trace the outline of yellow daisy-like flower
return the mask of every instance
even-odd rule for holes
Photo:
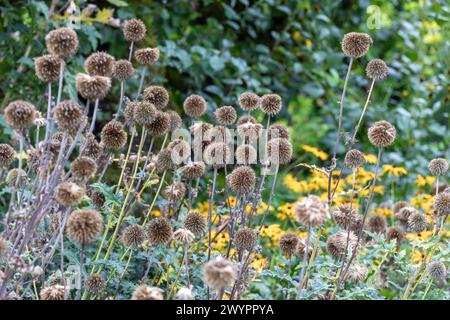
[[[428,240],[433,235],[434,231],[432,230],[426,230],[420,233],[408,233],[406,234],[406,238],[411,241],[412,240]]]
[[[377,156],[376,156],[372,154],[365,154],[364,157],[366,161],[367,162],[371,164],[376,164],[377,160]]]
[[[390,176],[391,174],[395,176],[405,175],[408,173],[406,169],[402,167],[396,167],[391,165],[385,164],[384,166],[383,164],[383,169],[384,173],[388,173]]]
[[[304,193],[308,192],[309,188],[308,186],[308,182],[303,180],[301,181],[297,180],[293,175],[289,174],[288,173],[283,180],[283,184],[285,184],[288,188],[294,192],[299,193]]]
[[[436,179],[434,176],[427,176],[423,177],[422,175],[418,175],[416,180],[416,184],[418,187],[422,187],[428,185],[433,185]]]
[[[394,216],[394,214],[392,210],[388,208],[384,208],[378,207],[371,211],[372,214],[377,214],[385,216],[386,218],[390,218]]]
[[[422,262],[423,258],[424,258],[423,254],[419,251],[414,251],[411,256],[411,259],[414,264],[418,264],[418,263]]]
[[[326,152],[322,151],[315,147],[309,145],[303,144],[301,146],[303,150],[312,154],[323,161],[327,160],[329,156]]]
[[[286,203],[279,207],[278,208],[278,213],[275,215],[281,220],[295,219],[295,213],[294,211],[295,203]]]
[[[282,233],[284,232],[281,228],[279,224],[273,224],[268,226],[264,226],[261,231],[261,236],[270,238],[271,242],[268,246],[277,246]]]

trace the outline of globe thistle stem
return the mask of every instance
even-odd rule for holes
[[[136,127],[132,127],[130,131],[131,131],[131,135],[128,147],[127,152],[122,169],[119,177],[119,181],[118,181],[115,194],[117,195],[120,190],[124,174],[125,171],[127,166],[133,143],[135,134],[136,133],[135,128]]]
[[[94,109],[90,126],[89,131],[89,133],[93,133],[95,127],[96,117],[99,105],[99,101],[98,97],[95,101],[95,104]]]
[[[134,42],[133,40],[130,44],[129,51],[128,61],[132,62],[131,61],[133,53],[134,46]]]
[[[304,285],[305,274],[308,262],[307,260],[311,236],[311,227],[310,225],[308,226],[306,242],[303,256],[302,261],[302,266],[299,277],[299,283],[297,296],[297,300],[301,299],[302,290]]]
[[[58,90],[57,94],[56,105],[57,105],[60,103],[61,99],[63,86],[64,72],[65,63],[60,63],[59,79],[58,84]],[[50,120],[50,134],[53,134],[53,130],[54,122],[51,118]]]
[[[374,80],[372,80],[365,104],[363,108],[363,110],[361,114],[357,124],[351,141],[351,145],[354,145],[356,142],[356,136],[360,127],[362,120],[364,116],[370,100],[373,90],[375,82],[375,78]]]
[[[81,245],[80,251],[79,264],[80,272],[79,276],[80,282],[80,286],[81,287],[77,288],[76,300],[80,300],[81,296],[81,293],[83,285],[83,276],[84,258],[84,245]]]
[[[117,120],[120,114],[122,108],[124,96],[125,83],[126,82],[122,81],[120,83],[120,93],[119,102],[119,106],[114,118]]]
[[[158,198],[161,191],[163,185],[165,181],[165,178],[167,171],[164,171],[161,177],[158,187],[157,191],[147,212],[146,217],[143,224],[144,226],[148,220],[148,219],[150,216],[151,212],[153,209],[157,199]]]
[[[145,76],[146,74],[146,67],[145,67],[141,69],[143,70],[142,71],[141,75],[138,89],[137,96],[138,97],[140,96],[143,88]]]
[[[52,87],[51,83],[48,83],[48,88],[47,93],[48,97],[47,102],[47,107],[46,126],[45,137],[44,141],[47,141],[49,137],[50,133],[50,125],[51,117],[52,99]]]
[[[264,225],[264,223],[267,217],[270,210],[271,203],[273,199],[273,197],[275,193],[275,189],[278,173],[279,169],[279,165],[277,165],[274,176],[272,184],[271,190],[264,215],[260,223],[259,230],[258,234],[259,233],[260,233]]]
[[[211,260],[210,259],[211,251],[212,230],[212,217],[213,205],[217,176],[217,167],[214,167],[213,176],[213,180],[212,184],[210,197],[209,201],[208,220],[208,256],[207,261]]]

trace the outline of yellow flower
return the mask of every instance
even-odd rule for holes
[[[267,259],[258,254],[254,259],[251,264],[251,268],[252,266],[256,271],[261,272],[269,263]]]
[[[372,164],[376,164],[377,160],[377,156],[376,156],[372,154],[365,154],[364,157],[366,161],[367,162]]]
[[[293,175],[289,174],[288,173],[283,180],[283,184],[284,184],[291,190],[296,193],[303,193],[308,192],[309,187],[307,181],[300,181],[296,179]]]
[[[273,224],[268,226],[264,226],[261,231],[261,236],[270,238],[271,242],[268,246],[277,246],[282,233],[284,232],[281,228],[279,224]]]
[[[391,165],[385,164],[384,166],[383,164],[383,169],[384,173],[388,173],[389,175],[393,174],[395,176],[405,175],[407,174],[407,170],[405,168],[401,167],[396,167]]]
[[[372,214],[377,214],[382,215],[388,218],[393,217],[394,215],[393,211],[391,209],[387,208],[378,207],[371,211]]]
[[[433,32],[426,34],[423,39],[425,44],[429,44],[438,43],[442,41],[442,34],[437,32]]]
[[[295,208],[295,203],[285,203],[285,204],[279,207],[278,208],[278,213],[276,214],[277,218],[282,219],[280,220],[294,219],[295,217],[294,206]]]
[[[428,194],[419,194],[414,197],[410,201],[412,206],[421,208],[421,209],[425,211],[426,214],[432,214],[433,212],[432,208],[433,206],[433,196]]]
[[[428,185],[433,185],[433,182],[434,184],[436,178],[433,176],[429,176],[423,177],[422,175],[418,175],[416,180],[416,184],[419,188],[420,187]]]
[[[434,231],[432,230],[426,230],[420,233],[407,233],[406,238],[411,241],[412,240],[427,240],[433,235]]]
[[[412,254],[411,258],[412,262],[416,264],[422,262],[423,258],[424,258],[423,254],[419,251],[414,251]]]
[[[312,42],[310,39],[307,39],[306,38],[305,43],[308,48],[311,48],[313,43]]]
[[[374,187],[374,193],[377,193],[383,195],[384,193],[384,187],[380,185]],[[358,193],[360,194],[358,195],[364,196],[368,196],[370,194],[371,188],[367,188]]]
[[[327,153],[316,148],[315,147],[303,144],[300,146],[307,152],[311,153],[318,158],[324,161],[328,159],[328,155]]]
[[[150,214],[152,215],[150,216],[156,217],[160,217],[161,215],[161,211],[159,210],[152,210]]]

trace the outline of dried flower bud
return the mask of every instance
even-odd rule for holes
[[[141,40],[145,37],[146,33],[146,29],[145,25],[141,20],[137,19],[131,19],[124,22],[123,27],[123,32],[126,40],[130,42],[137,42]]]
[[[79,44],[77,35],[75,31],[69,28],[64,27],[54,30],[50,31],[45,38],[46,45],[49,52],[62,58],[71,57],[75,55],[78,49]]]
[[[71,134],[76,133],[80,127],[80,126],[84,120],[83,112],[80,107],[77,103],[70,100],[66,100],[61,102],[55,107],[54,111],[54,115],[55,121],[58,125],[61,131],[67,132]]]
[[[239,166],[234,169],[231,174],[227,176],[227,184],[233,191],[241,194],[245,194],[250,192],[254,189],[256,181],[256,175],[254,171],[251,167],[247,166]]]
[[[396,137],[396,130],[394,126],[388,122],[384,120],[374,123],[368,130],[368,136],[371,143],[378,148],[382,148],[390,146],[394,141]]]
[[[55,55],[47,54],[49,55],[44,55],[40,57],[35,58],[34,62],[35,66],[35,72],[37,77],[42,81],[46,83],[51,83],[57,81],[59,77],[61,66],[64,62],[62,59]]]
[[[364,155],[363,153],[356,149],[351,149],[346,153],[344,161],[344,166],[349,169],[354,170],[358,169],[358,168],[363,166],[365,164],[365,160]]]
[[[71,240],[76,242],[81,245],[85,245],[92,242],[96,240],[102,230],[103,222],[102,216],[96,210],[90,209],[79,209],[81,210],[76,210],[71,213],[67,221],[66,231],[68,236]]]
[[[133,224],[125,228],[123,236],[124,245],[127,247],[138,247],[142,245],[142,244],[145,240],[145,231],[143,227],[137,224]]]
[[[368,34],[364,33],[350,32],[345,35],[342,41],[342,50],[346,56],[356,59],[361,57],[365,55],[368,51],[373,42],[371,37]]]
[[[167,245],[172,238],[173,233],[171,224],[169,220],[163,217],[159,217],[161,218],[156,218],[150,221],[146,231],[148,239],[151,244],[160,244]]]
[[[388,68],[386,64],[383,60],[379,59],[373,59],[367,64],[366,69],[366,73],[368,78],[375,80],[382,80],[387,78],[388,72]]]
[[[252,229],[247,227],[243,227],[236,232],[235,236],[235,240],[236,248],[239,250],[245,250],[250,251],[255,246],[257,241],[257,237],[255,231]]]
[[[116,120],[112,120],[106,124],[103,128],[101,132],[101,141],[106,148],[114,150],[117,150],[123,147],[127,141],[127,134],[125,131],[122,123]]]
[[[146,65],[151,65],[158,61],[160,54],[160,52],[158,48],[142,48],[144,49],[139,49],[135,52],[134,56],[136,60],[139,64]]]
[[[201,96],[197,95],[192,95],[188,97],[185,100],[183,105],[185,113],[189,116],[194,117],[192,118],[197,118],[204,114],[206,110],[207,106],[206,100]]]
[[[165,88],[161,86],[150,86],[145,89],[143,93],[144,100],[146,100],[154,105],[157,109],[162,110],[166,108],[169,102],[169,94]]]
[[[121,82],[123,82],[132,77],[135,71],[131,63],[127,60],[122,59],[115,62],[113,71],[114,77],[120,81]]]
[[[243,92],[239,97],[239,104],[242,109],[249,112],[254,110],[258,108],[260,106],[260,102],[261,100],[259,96],[251,92]]]
[[[75,81],[76,88],[82,97],[88,100],[94,101],[97,99],[101,100],[105,98],[111,87],[111,82],[110,78],[101,76],[89,76],[89,75],[81,73],[76,76]]]
[[[2,169],[8,167],[14,162],[16,154],[15,150],[8,144],[0,144],[0,169]]]
[[[315,195],[309,195],[297,203],[294,210],[298,220],[303,225],[311,227],[318,226],[322,225],[325,221],[327,217],[328,209],[328,204]]]
[[[218,123],[222,125],[231,125],[235,122],[237,118],[237,114],[235,109],[231,106],[225,106],[218,108],[215,112],[215,116]]]
[[[206,284],[210,287],[220,289],[234,285],[233,284],[236,279],[237,273],[236,267],[230,260],[222,258],[217,258],[219,259],[211,260],[205,264],[204,269],[204,280]]]
[[[442,158],[438,158],[431,160],[428,166],[428,167],[430,171],[433,176],[442,176],[446,174],[449,168],[449,165],[446,159]]]
[[[198,237],[202,237],[204,235],[206,228],[207,222],[205,218],[197,211],[192,211],[187,214],[183,223],[184,227],[194,233],[194,235]]]
[[[132,300],[163,300],[163,293],[162,289],[155,287],[150,287],[146,285],[141,285],[133,292],[132,296]]]
[[[109,54],[105,52],[95,52],[90,55],[85,61],[85,69],[88,74],[92,76],[96,76],[111,77],[113,73],[114,69],[115,62],[115,58]]]
[[[6,122],[14,129],[19,131],[28,129],[32,127],[34,123],[36,116],[36,110],[34,106],[30,103],[26,101],[21,100],[17,100],[8,104],[8,105],[4,110],[4,114]]]
[[[285,255],[289,257],[295,254],[297,246],[299,241],[298,237],[295,233],[291,232],[287,232],[283,234],[282,234],[279,241],[279,246],[281,251],[283,255]]]
[[[270,116],[273,116],[279,113],[282,107],[282,99],[279,95],[275,94],[267,94],[263,96],[262,95],[261,100],[260,107],[262,111]]]

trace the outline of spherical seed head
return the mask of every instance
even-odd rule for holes
[[[368,136],[371,143],[375,146],[379,148],[386,147],[390,146],[394,141],[396,137],[396,130],[394,126],[388,122],[384,120],[374,123],[368,130]]]
[[[430,171],[433,176],[442,176],[446,174],[449,168],[449,164],[447,160],[443,158],[437,158],[430,161],[428,167]]]
[[[183,287],[179,289],[175,296],[175,300],[195,300],[195,297],[193,293],[189,288]]]
[[[245,111],[249,112],[254,110],[258,108],[260,106],[261,98],[257,95],[255,93],[249,92],[243,92],[239,97],[239,104],[241,108]]]
[[[362,281],[366,279],[368,274],[368,270],[365,266],[357,264],[352,264],[349,268],[348,279],[352,282],[357,283]]]
[[[132,300],[163,300],[163,290],[159,288],[155,287],[151,287],[146,285],[142,285],[138,287],[137,287],[133,293],[132,296]]]
[[[293,150],[291,143],[286,139],[280,138],[276,138],[271,140],[267,143],[267,154],[272,164],[288,164],[290,161],[292,156]]]
[[[365,55],[368,51],[373,42],[371,37],[368,34],[364,33],[351,32],[346,34],[345,34],[341,44],[343,53],[347,56],[356,59],[361,57]]]
[[[91,158],[85,156],[81,156],[77,158],[72,162],[71,170],[74,177],[83,181],[87,181],[94,177],[97,171],[97,165],[95,161]]]
[[[289,140],[290,136],[288,129],[286,126],[279,124],[273,124],[269,127],[268,132],[268,140],[270,140],[276,138],[280,138]]]
[[[251,164],[255,164],[257,160],[257,152],[255,148],[251,145],[247,144],[242,144],[244,145],[239,145],[236,149],[235,157],[236,157],[237,164],[244,164],[246,165]]]
[[[157,171],[161,173],[168,170],[172,170],[176,167],[172,160],[172,150],[167,148],[165,148],[158,153],[156,163],[156,167]]]
[[[434,210],[438,211],[438,213],[442,215],[450,213],[450,193],[448,192],[442,192],[438,194],[437,194],[434,199]]]
[[[102,147],[93,134],[89,134],[86,138],[84,146],[80,154],[80,156],[85,156],[95,160],[99,158],[100,154],[102,151]]]
[[[17,189],[19,189],[25,186],[27,182],[27,175],[25,171],[21,169],[16,168],[9,171],[6,178],[6,181],[9,187]]]
[[[183,122],[180,116],[177,111],[172,110],[170,110],[166,112],[169,116],[170,118],[171,127],[170,125],[170,131],[173,131],[182,127]]]
[[[386,240],[389,242],[394,240],[394,238],[397,242],[398,245],[406,240],[406,234],[404,230],[400,227],[396,226],[391,226],[393,227],[388,228],[386,234]]]
[[[256,175],[254,171],[251,167],[247,166],[240,166],[235,168],[229,176],[227,176],[227,183],[230,188],[234,191],[241,194],[245,194],[249,192],[253,191],[256,181]]]
[[[302,238],[303,239],[299,239],[294,253],[297,256],[301,258],[303,258],[305,253],[306,245],[306,239]],[[313,251],[313,248],[310,246],[309,245],[307,254],[308,260],[311,256]]]
[[[368,78],[375,80],[382,80],[387,78],[388,72],[388,68],[386,64],[383,60],[379,59],[373,59],[367,64],[366,69],[366,74]]]
[[[225,143],[221,142],[215,142],[208,145],[205,149],[203,154],[204,162],[208,165],[218,168],[222,168],[225,164],[230,163],[232,159],[231,156],[231,152],[229,148]]]
[[[387,226],[387,222],[386,217],[380,214],[374,214],[369,217],[368,223],[369,229],[370,232],[381,233],[385,233]]]
[[[204,280],[207,285],[212,288],[219,289],[232,286],[236,280],[237,270],[236,266],[228,259],[220,258],[214,259],[216,260],[211,260],[204,265]]]
[[[297,203],[294,209],[298,221],[303,225],[313,227],[322,225],[325,221],[327,217],[328,208],[328,204],[320,199],[318,196],[313,195],[309,195]]]
[[[153,123],[154,120],[157,113],[155,106],[151,103],[147,101],[143,101],[141,102],[136,102],[134,105],[133,109],[134,113],[133,118],[135,123],[142,126],[147,126]]]
[[[204,162],[200,161],[198,162],[189,162],[181,168],[181,176],[188,180],[194,180],[203,176],[205,172],[205,166]]]
[[[86,283],[86,287],[87,291],[93,294],[100,294],[105,290],[106,286],[106,282],[104,278],[99,274],[92,274],[87,278]]]
[[[429,264],[427,270],[429,275],[434,279],[432,280],[439,281],[437,282],[445,281],[447,277],[447,270],[443,262],[439,261],[434,261],[430,263]]]
[[[337,225],[346,230],[348,229],[356,231],[362,225],[362,221],[361,217],[358,213],[357,209],[352,206],[348,204],[344,204],[333,208],[332,215]]]
[[[92,242],[96,240],[100,233],[103,225],[103,221],[102,217],[98,211],[91,209],[80,209],[72,212],[69,216],[66,227],[66,231],[68,236],[72,241],[76,242],[81,245],[85,245]]]
[[[243,227],[236,232],[235,237],[235,244],[237,249],[240,250],[245,250],[249,251],[255,246],[257,241],[257,237],[255,231],[252,229],[247,227]]]
[[[65,290],[63,285],[56,284],[51,286],[43,288],[40,292],[40,299],[43,300],[64,300],[65,296]]]
[[[408,226],[413,230],[418,233],[423,232],[427,227],[427,220],[425,216],[419,212],[414,212],[416,213],[411,214],[408,219]]]
[[[258,122],[253,116],[249,115],[243,115],[237,120],[236,125],[238,126],[249,122],[253,124],[257,124]]]
[[[139,19],[131,19],[124,22],[123,27],[123,32],[126,40],[130,42],[137,42],[141,40],[145,37],[146,33],[146,27],[144,23]]]
[[[249,121],[244,123],[237,125],[237,135],[243,139],[247,138],[252,139],[259,137],[263,128],[263,126],[259,123],[253,123]]]
[[[36,76],[42,81],[46,83],[50,83],[54,82],[58,80],[61,66],[64,62],[62,59],[55,55],[48,54],[34,59],[35,69]]]
[[[136,107],[137,106],[142,103],[139,101],[129,101],[126,105],[123,112],[124,113],[125,121],[126,125],[131,127],[135,125],[136,123],[134,116]]]
[[[356,149],[351,149],[346,153],[344,161],[344,166],[349,169],[354,170],[358,169],[358,168],[363,166],[365,164],[365,160],[364,155],[363,153]]]
[[[414,208],[410,206],[406,206],[401,209],[396,213],[395,214],[395,219],[399,221],[402,225],[408,225],[408,221],[410,216],[413,214],[414,214],[418,213],[417,209]]]
[[[94,189],[89,192],[89,197],[91,198],[92,202],[97,209],[99,209],[103,208],[106,199],[105,198],[104,194],[99,190]]]
[[[228,143],[232,142],[232,135],[230,129],[227,128],[223,126],[215,126],[206,131],[204,135],[204,139],[208,142],[224,142]]]
[[[110,78],[101,76],[88,76],[90,75],[80,73],[76,76],[75,81],[76,88],[80,95],[84,98],[88,100],[94,101],[97,99],[101,100],[105,98],[111,86],[111,82]]]
[[[83,112],[80,107],[77,103],[70,100],[66,100],[61,102],[55,107],[54,111],[54,119],[61,131],[67,132],[71,134],[77,132],[84,119]]]
[[[165,191],[164,189],[166,195],[170,201],[179,201],[183,199],[186,193],[186,187],[184,183],[179,181],[173,183],[165,188]]]
[[[275,94],[267,94],[263,96],[262,95],[261,100],[260,107],[263,112],[271,116],[273,116],[279,113],[282,107],[282,99],[279,95]]]
[[[183,106],[184,110],[187,115],[192,117],[195,118],[199,117],[205,113],[207,106],[206,100],[201,96],[197,95],[194,94],[186,98],[183,104]]]
[[[295,233],[291,232],[287,232],[283,234],[282,234],[279,241],[279,246],[281,251],[283,255],[285,255],[289,257],[295,254],[296,250],[299,240],[298,236]]]
[[[138,247],[142,245],[142,244],[145,240],[145,231],[143,227],[137,224],[133,224],[125,228],[123,235],[123,241],[125,246],[128,247]]]
[[[115,58],[109,54],[105,52],[95,52],[90,55],[85,61],[85,69],[88,74],[92,76],[96,76],[111,77],[113,73],[114,69],[115,62]]]
[[[146,65],[152,65],[158,61],[160,54],[160,50],[157,48],[142,48],[144,49],[139,49],[135,52],[134,56],[136,60],[139,64]]]
[[[8,104],[8,106],[4,109],[4,113],[5,121],[14,129],[19,131],[23,130],[27,130],[33,126],[36,115],[36,110],[34,106],[30,103],[26,101],[21,100],[17,100]]]
[[[188,244],[192,243],[195,237],[193,233],[189,230],[184,228],[179,228],[181,229],[176,230],[173,235],[174,240],[175,240],[182,243],[183,244]]]
[[[165,134],[170,130],[171,126],[171,120],[170,115],[166,112],[158,111],[155,115],[154,121],[150,124],[146,126],[147,129],[150,135],[155,136],[161,136]]]
[[[60,57],[61,58],[65,58],[74,56],[77,52],[79,43],[77,35],[75,31],[67,27],[63,27],[51,31],[46,35],[45,40],[48,51],[52,54]]]
[[[58,203],[66,207],[75,206],[79,204],[85,195],[86,189],[72,182],[62,182],[55,188],[55,197]]]
[[[144,100],[146,100],[153,104],[157,109],[162,110],[166,108],[169,102],[170,97],[168,92],[164,87],[160,86],[150,86],[145,89],[143,93]]]
[[[131,63],[127,60],[122,59],[115,62],[113,72],[114,77],[120,81],[121,82],[125,81],[133,76],[133,75],[135,71]]]
[[[173,233],[172,229],[172,225],[168,219],[163,217],[159,217],[154,219],[150,221],[146,230],[147,237],[150,243],[155,245],[160,244],[165,245],[169,243],[172,238]]]
[[[126,144],[127,140],[127,134],[122,123],[116,120],[112,120],[106,124],[103,128],[101,132],[101,141],[106,148],[113,150],[117,150],[121,148]]]
[[[206,229],[207,223],[206,219],[204,218],[202,214],[197,211],[190,211],[186,216],[183,223],[184,228],[188,229],[189,230],[194,233],[194,235],[198,237],[202,237],[204,234]]]
[[[328,238],[327,243],[327,250],[329,254],[335,258],[340,258],[345,252],[347,245],[347,237],[348,239],[348,247],[350,251],[356,245],[357,237],[351,230],[349,234],[345,231],[339,231],[333,235]]]
[[[12,162],[14,162],[16,154],[15,150],[8,144],[0,144],[0,168],[5,168],[10,166]]]
[[[231,106],[225,106],[218,108],[215,112],[215,116],[218,123],[222,125],[231,125],[235,122],[237,118],[237,114],[235,109]]]
[[[393,209],[394,213],[398,213],[401,209],[405,207],[410,206],[409,202],[405,201],[399,201],[394,204],[394,208]]]

